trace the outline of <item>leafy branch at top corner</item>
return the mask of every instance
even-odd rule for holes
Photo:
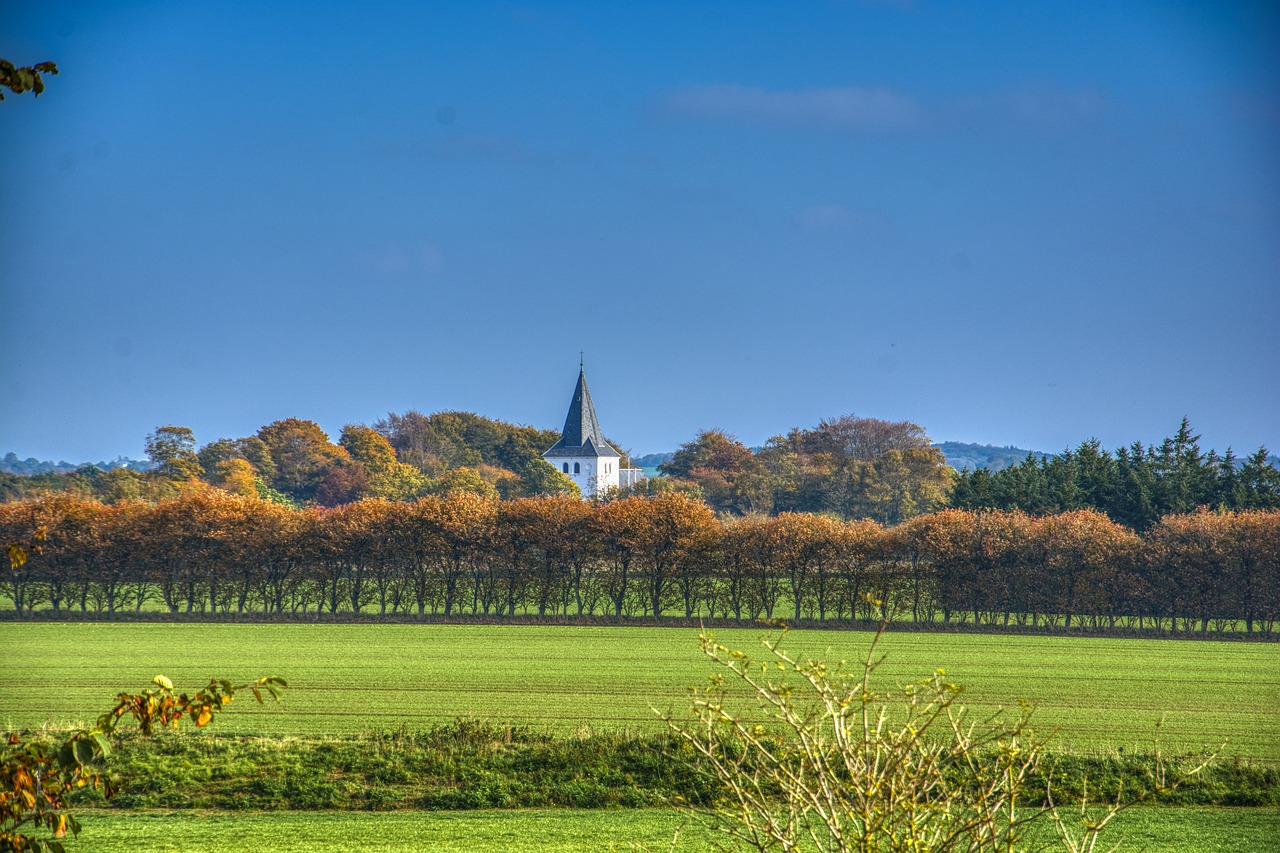
[[[6,88],[15,94],[21,94],[27,91],[32,91],[37,98],[45,89],[43,74],[57,75],[59,71],[55,63],[50,61],[41,62],[30,66],[20,67],[5,59],[0,59],[0,89]],[[3,91],[0,91],[0,100],[4,100]]]

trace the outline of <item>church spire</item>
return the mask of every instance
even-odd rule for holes
[[[580,372],[563,428],[561,438],[544,456],[554,455],[568,451],[574,455],[589,455],[616,456],[618,452],[605,441],[585,377],[585,371],[580,353]]]

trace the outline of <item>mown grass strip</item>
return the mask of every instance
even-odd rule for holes
[[[183,686],[203,685],[210,676],[283,675],[291,685],[283,704],[238,706],[218,724],[223,733],[317,736],[406,727],[416,731],[461,717],[506,720],[568,734],[585,725],[599,731],[656,731],[662,727],[653,710],[687,708],[687,686],[703,684],[713,668],[698,652],[695,629],[561,626],[119,624],[105,623],[5,623],[0,632],[0,726],[26,728],[93,721],[119,690],[144,686],[159,672]],[[1052,747],[1062,752],[1148,751],[1159,720],[1164,749],[1175,753],[1217,748],[1226,741],[1225,755],[1280,762],[1280,655],[1273,645],[1206,641],[890,633],[883,639],[879,684],[885,688],[924,677],[938,667],[967,688],[963,701],[979,715],[1026,700],[1036,707],[1040,730],[1059,730]],[[861,632],[804,630],[789,634],[786,645],[802,655],[858,661],[865,655],[870,636]],[[758,649],[759,629],[716,631],[720,641],[741,649]]]
[[[712,848],[713,835],[678,812],[662,809],[630,810],[557,810],[369,813],[295,812],[255,814],[212,812],[92,812],[85,815],[83,835],[65,845],[73,853],[133,853],[140,850],[174,853],[199,850],[209,853],[235,853],[250,849],[281,853],[342,853],[355,849],[405,853],[429,850],[450,853],[485,850],[513,853],[694,853]],[[1121,850],[1140,850],[1146,853],[1257,853],[1280,848],[1280,809],[1135,808],[1121,814],[1108,831],[1107,842],[1121,841]],[[1050,827],[1038,826],[1030,849],[1053,850]]]

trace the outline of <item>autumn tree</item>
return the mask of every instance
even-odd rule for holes
[[[330,613],[337,613],[341,605],[348,605],[353,613],[359,613],[368,598],[370,580],[378,574],[378,564],[386,558],[385,541],[391,532],[386,528],[391,506],[388,501],[377,499],[365,499],[316,513],[318,540],[317,558],[313,576],[321,587],[323,600]]]
[[[714,517],[702,529],[691,544],[685,557],[678,563],[674,578],[676,590],[682,604],[686,618],[692,618],[705,610],[708,615],[714,617],[720,606],[721,598],[715,568],[723,558],[723,525]]]
[[[5,575],[5,590],[17,612],[29,611],[35,603],[32,588],[38,576],[32,561],[36,540],[45,540],[47,533],[47,521],[39,517],[36,501],[19,501],[15,502],[0,503],[0,542],[4,543],[8,570]]]
[[[207,473],[215,471],[221,463],[234,459],[243,459],[244,455],[240,451],[235,440],[227,438],[219,438],[204,445],[197,452],[197,459],[202,469]]]
[[[639,513],[635,552],[639,571],[638,580],[644,592],[644,600],[653,618],[660,618],[676,574],[684,561],[696,558],[697,552],[715,519],[706,505],[678,493],[669,493],[645,501],[638,507]]]
[[[932,516],[920,516],[896,527],[883,530],[878,537],[881,550],[901,561],[904,567],[904,581],[908,585],[912,618],[915,622],[932,621],[937,608],[937,584],[931,555],[933,527]]]
[[[77,601],[83,613],[91,602],[94,610],[115,613],[128,597],[137,597],[137,583],[143,567],[135,557],[137,545],[135,530],[147,508],[139,502],[119,502],[109,505],[90,500],[63,500],[55,511],[54,535],[44,572],[47,594],[53,609],[57,612],[60,600]]]
[[[1259,622],[1268,634],[1280,615],[1280,512],[1265,512],[1253,510],[1233,514],[1229,542],[1227,546],[1229,578],[1227,584],[1230,608],[1245,620],[1247,631],[1252,632]]]
[[[754,618],[762,613],[767,618],[771,618],[782,594],[782,576],[778,570],[779,559],[775,552],[780,543],[774,532],[772,520],[761,516],[750,516],[735,525],[736,530],[732,542],[747,573],[744,595],[749,614]]]
[[[159,427],[145,439],[146,454],[159,474],[170,479],[181,481],[191,481],[200,477],[203,472],[198,456],[195,451],[196,443],[192,429],[185,427],[169,425]]]
[[[369,475],[364,466],[352,460],[344,459],[336,462],[328,471],[314,493],[314,501],[321,506],[334,507],[360,500],[369,495]]]
[[[599,506],[594,517],[594,531],[603,550],[606,594],[616,617],[623,616],[634,592],[641,559],[648,533],[648,504],[645,498],[630,496],[604,503]]]
[[[210,471],[209,480],[215,486],[236,495],[245,496],[256,496],[258,492],[258,478],[251,464],[243,458],[230,458],[217,463],[216,467]]]
[[[825,593],[832,553],[838,536],[836,524],[824,517],[812,514],[784,513],[764,523],[765,534],[768,538],[768,553],[772,556],[773,571],[786,580],[792,598],[794,619],[802,619],[802,607],[816,576],[821,574]]]
[[[497,502],[466,491],[456,491],[443,498],[428,496],[417,500],[398,520],[397,540],[410,573],[410,585],[420,614],[428,604],[441,606],[446,616],[456,612],[461,603],[461,586],[490,555],[497,530]]]
[[[300,501],[312,500],[323,481],[337,465],[351,461],[346,450],[330,443],[328,436],[315,422],[291,418],[276,421],[261,428],[257,435],[269,453],[276,470],[269,483],[270,486]]]
[[[839,612],[847,612],[850,618],[856,618],[857,608],[865,601],[868,592],[876,580],[871,569],[877,561],[887,561],[896,542],[886,539],[884,530],[875,521],[858,520],[837,524],[828,520],[825,533],[828,543],[820,561],[816,563],[815,592],[820,620],[825,619],[830,597],[826,588],[832,579],[839,580],[837,605]],[[889,606],[889,595],[884,586],[888,579],[880,577],[881,587],[877,596],[882,602],[882,609],[887,613]]]
[[[1063,616],[1065,626],[1070,628],[1073,617],[1079,617],[1083,624],[1084,615],[1113,617],[1139,548],[1139,540],[1133,532],[1115,523],[1096,510],[1088,509],[1042,517],[1034,522],[1033,535],[1038,542],[1054,609]]]
[[[681,445],[672,458],[659,466],[659,472],[668,477],[695,482],[700,486],[705,500],[716,510],[740,515],[755,511],[767,511],[772,503],[764,480],[765,469],[749,448],[737,439],[720,430],[711,429],[700,432],[693,441]]]
[[[429,485],[428,479],[415,467],[398,461],[394,449],[382,434],[367,426],[352,424],[343,428],[339,444],[346,450],[354,462],[362,467],[367,474],[365,493],[371,497],[393,500],[409,500],[425,493]]]
[[[541,458],[530,459],[516,472],[517,476],[512,488],[508,489],[504,497],[531,496],[540,496],[553,497],[560,496],[581,497],[581,491],[571,478],[555,468]]]
[[[1163,603],[1175,624],[1180,616],[1187,630],[1198,622],[1202,632],[1207,632],[1210,619],[1226,615],[1224,599],[1230,574],[1233,516],[1202,511],[1164,516],[1149,534],[1145,552],[1147,572],[1162,579],[1164,588]]]
[[[457,491],[449,494],[437,506],[436,525],[443,547],[440,562],[444,583],[444,613],[448,616],[458,601],[458,582],[467,576],[476,565],[487,558],[495,527],[497,512],[495,500],[485,498],[471,492]]]
[[[581,582],[582,572],[590,555],[584,540],[592,513],[591,506],[574,497],[532,499],[522,502],[522,513],[507,515],[508,523],[519,520],[518,533],[530,547],[529,555],[536,567],[530,578],[530,585],[539,616],[545,616],[549,608],[553,609],[562,592],[571,588],[574,580]]]
[[[216,489],[205,489],[188,493],[158,505],[139,520],[139,556],[165,603],[173,613],[183,607],[188,613],[207,608],[211,612],[228,609],[235,602],[237,583],[248,584],[252,581],[237,578],[237,573],[253,570],[254,544],[251,534],[253,516],[261,505],[259,499],[230,494]]]
[[[973,565],[971,551],[975,536],[975,513],[956,510],[945,510],[913,520],[911,527],[911,537],[922,558],[931,565],[937,586],[938,597],[944,620],[948,622],[955,611],[963,612],[974,600],[973,592],[976,588],[977,578]],[[980,602],[976,602],[975,611],[980,609]]]
[[[534,498],[519,498],[498,504],[495,519],[495,533],[491,544],[490,559],[484,562],[481,602],[492,601],[496,611],[511,616],[526,600],[540,557],[526,532],[529,528],[538,524],[538,517],[542,514],[541,500]]]
[[[140,547],[135,556],[147,578],[168,610],[176,614],[186,604],[188,612],[194,611],[197,600],[196,588],[204,581],[201,564],[207,565],[204,554],[208,517],[201,512],[201,502],[187,497],[160,502],[141,518],[138,527]]]
[[[720,586],[726,608],[737,619],[741,619],[743,608],[749,606],[750,587],[756,567],[754,544],[758,536],[757,529],[765,522],[762,516],[748,516],[742,519],[725,522],[720,540],[719,559],[714,577]]]
[[[446,496],[457,493],[467,493],[486,499],[496,499],[498,495],[496,486],[484,477],[479,469],[468,467],[462,467],[447,472],[441,477],[432,483],[431,490],[436,494]]]
[[[796,429],[771,439],[757,456],[768,472],[773,494],[773,506],[776,511],[833,512],[844,518],[871,518],[885,524],[893,524],[946,505],[953,478],[942,454],[932,446],[922,427],[910,422],[895,422],[849,416],[822,421],[813,429]]]
[[[309,520],[303,513],[288,509],[276,503],[263,501],[255,509],[252,548],[260,570],[253,576],[259,598],[266,612],[283,613],[286,600],[292,602],[302,578],[303,565],[307,559],[306,530]]]

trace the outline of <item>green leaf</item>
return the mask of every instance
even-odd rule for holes
[[[74,757],[77,764],[83,766],[92,762],[94,757],[93,745],[89,741],[83,740],[75,740],[73,744]]]

